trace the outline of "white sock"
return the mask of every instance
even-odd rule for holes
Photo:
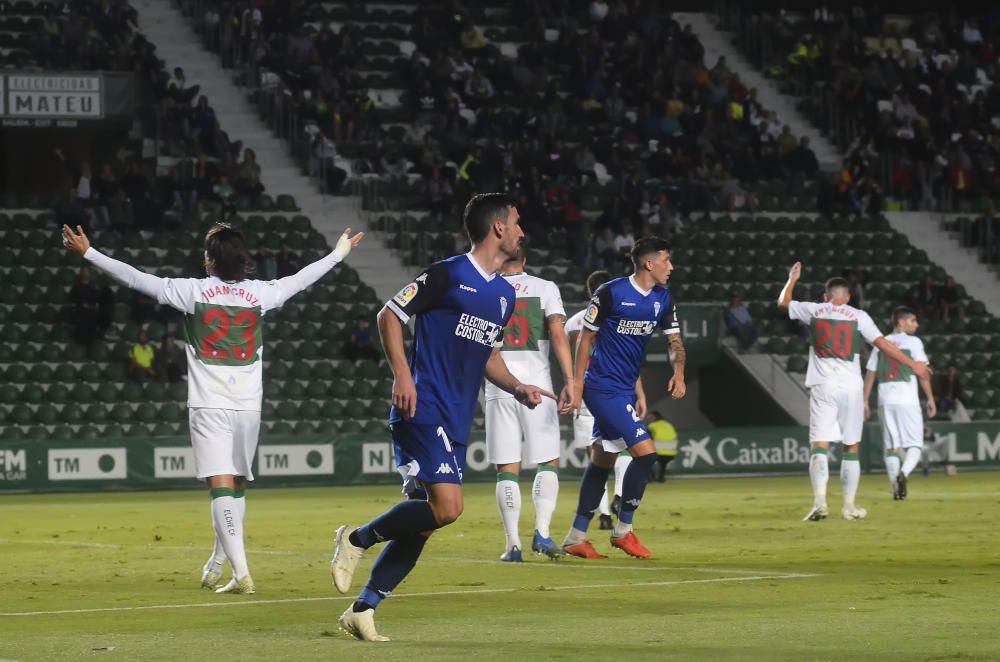
[[[600,515],[610,516],[611,514],[608,496],[608,492],[606,486],[598,507],[598,511]]]
[[[828,457],[825,451],[823,452],[814,452],[810,458],[809,473],[814,495],[814,507],[818,507],[826,504],[827,483],[829,478]]]
[[[213,528],[215,531],[214,547],[211,555],[203,567],[203,571],[208,571],[213,565],[220,571],[227,558],[225,551],[222,545],[221,535],[215,525],[213,515]]]
[[[234,575],[237,580],[241,580],[249,574],[245,552],[243,534],[243,524],[237,499],[230,494],[217,496],[212,499],[212,512],[215,525],[220,534],[222,545],[226,555],[231,563]]]
[[[615,480],[614,489],[614,494],[620,498],[622,494],[622,489],[625,472],[632,460],[632,456],[625,454],[627,455],[619,455],[616,459],[614,467]]]
[[[556,505],[559,488],[558,474],[552,466],[542,464],[537,471],[533,485],[532,494],[536,515],[536,528],[540,535],[545,538],[550,537],[550,525]]]
[[[903,463],[901,471],[907,478],[920,462],[922,455],[922,449],[918,447],[911,447],[906,449],[905,459]]]
[[[496,486],[496,499],[504,529],[506,538],[505,549],[509,550],[514,546],[521,547],[518,531],[518,525],[521,508],[521,494],[515,474],[504,472],[499,474]]]
[[[583,543],[587,538],[587,532],[571,527],[563,542],[564,547]]]
[[[843,459],[841,463],[840,473],[843,495],[844,507],[853,507],[855,504],[855,499],[860,479],[860,462],[856,459]],[[845,456],[849,454],[845,453]]]
[[[885,461],[886,471],[892,486],[895,487],[896,483],[896,478],[900,470],[900,459],[898,453],[894,451],[889,451],[885,456]]]
[[[612,533],[612,537],[619,538],[628,535],[632,530],[632,523],[623,523],[617,519]]]

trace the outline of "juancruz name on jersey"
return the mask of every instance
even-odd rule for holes
[[[466,313],[462,313],[460,317],[454,333],[456,336],[470,340],[492,348],[495,344],[498,336],[502,330],[502,327],[494,323]]]

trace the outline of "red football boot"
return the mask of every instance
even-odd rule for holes
[[[638,558],[650,558],[652,555],[650,551],[640,543],[634,532],[630,532],[624,536],[617,538],[611,537],[611,545],[623,551],[629,555]]]

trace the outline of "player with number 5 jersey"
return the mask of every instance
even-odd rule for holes
[[[558,286],[553,282],[525,273],[525,256],[523,250],[504,265],[503,277],[516,291],[514,310],[504,330],[501,356],[513,375],[522,381],[552,390],[549,349],[551,343],[563,375],[564,385],[559,404],[547,399],[533,409],[524,408],[508,393],[487,381],[485,388],[485,412],[487,460],[497,468],[496,499],[505,533],[505,545],[501,561],[522,562],[522,549],[518,528],[521,505],[521,493],[518,483],[522,461],[538,465],[532,486],[532,497],[536,515],[531,547],[534,552],[554,558],[563,556],[563,550],[551,539],[550,526],[559,491],[558,469],[560,454],[560,433],[558,415],[570,411],[573,378],[573,368],[568,337],[564,328],[566,316]]]
[[[888,357],[907,367],[919,376],[926,377],[930,373],[927,365],[915,361],[886,339],[866,312],[849,305],[850,295],[847,280],[838,277],[827,280],[823,303],[793,301],[793,290],[801,275],[802,264],[796,262],[790,270],[788,280],[778,299],[778,305],[788,311],[789,318],[800,321],[808,327],[810,340],[809,361],[805,385],[810,391],[810,419],[809,432],[811,452],[809,473],[813,489],[814,505],[803,521],[821,521],[829,515],[826,496],[829,473],[827,456],[830,443],[842,443],[841,479],[843,491],[842,517],[849,520],[865,519],[867,511],[855,503],[860,476],[859,449],[864,417],[863,385],[859,355],[863,341],[873,345]]]
[[[137,270],[94,249],[80,227],[75,231],[63,225],[63,245],[121,283],[183,313],[188,371],[188,400],[190,432],[197,478],[206,480],[212,494],[211,508],[215,540],[214,551],[202,570],[201,587],[214,589],[227,558],[230,562],[234,578],[215,592],[249,594],[256,592],[247,564],[243,536],[243,522],[246,510],[245,487],[253,479],[252,464],[257,447],[263,394],[262,369],[264,354],[263,318],[325,275],[358,245],[364,233],[350,237],[350,229],[344,232],[332,252],[293,275],[273,281],[251,280],[252,262],[242,233],[226,224],[216,224],[205,236],[205,278],[162,278]]]

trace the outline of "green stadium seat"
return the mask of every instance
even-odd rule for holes
[[[180,402],[167,402],[159,406],[159,419],[171,422],[176,425],[188,421],[188,410],[185,403]]]
[[[85,416],[84,412],[80,406],[76,404],[71,403],[63,406],[60,415],[61,422],[68,424],[81,424],[87,420]]]
[[[269,435],[290,435],[294,434],[294,429],[292,423],[285,421],[275,421],[267,424],[267,431]]]
[[[125,436],[125,429],[121,424],[115,423],[106,424],[102,433],[103,438],[121,438]]]
[[[291,401],[285,400],[277,401],[276,412],[276,418],[284,420],[293,420],[297,418],[298,414],[298,405]]]
[[[131,422],[133,418],[133,411],[129,405],[118,403],[120,404],[115,404],[110,407],[109,416],[112,421],[121,424],[126,424]]]
[[[310,400],[305,400],[300,404],[298,414],[299,418],[307,420],[317,420],[322,418],[322,408],[316,401]]]
[[[363,432],[363,428],[361,424],[358,420],[352,418],[343,421],[340,426],[339,430],[340,434],[345,435],[361,434]]]
[[[316,422],[302,420],[295,423],[293,427],[293,434],[298,435],[307,435],[316,433],[318,430]]]
[[[20,394],[21,400],[26,403],[41,403],[47,401],[44,390],[38,384],[27,384],[21,389]]]
[[[285,381],[281,390],[281,396],[283,399],[296,400],[302,400],[305,396],[305,388],[303,383],[297,380]]]
[[[38,406],[34,413],[34,422],[44,425],[54,425],[59,419],[59,413],[55,406],[51,404],[44,403]]]

